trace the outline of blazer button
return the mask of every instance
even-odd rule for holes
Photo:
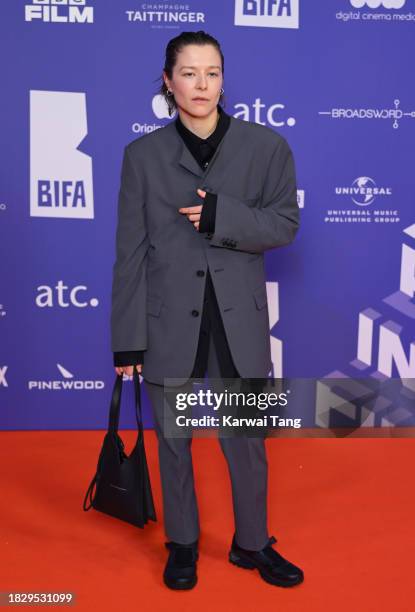
[[[203,270],[198,270],[197,272],[197,276],[202,277],[206,274],[205,273]]]
[[[197,310],[192,310],[191,312],[192,316],[196,317],[199,316],[199,311]]]

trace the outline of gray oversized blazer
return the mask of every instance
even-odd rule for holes
[[[193,367],[197,350],[206,276],[201,273],[209,267],[233,360],[242,377],[267,377],[271,369],[270,334],[263,252],[292,243],[299,226],[295,164],[292,152],[285,138],[270,128],[230,116],[231,123],[205,171],[200,168],[178,133],[173,120],[164,127],[133,140],[124,149],[118,205],[118,217],[116,233],[116,257],[113,268],[111,323],[111,348],[112,352],[145,350],[142,376],[152,383],[163,384],[165,378],[189,378]],[[217,193],[216,221],[214,234],[199,233],[179,208],[204,203],[196,188]]]

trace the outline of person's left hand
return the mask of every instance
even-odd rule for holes
[[[197,231],[199,230],[199,226],[201,213],[203,205],[196,205],[198,206],[184,207],[179,209],[179,213],[186,214],[188,219],[192,222]],[[197,189],[198,195],[204,198],[207,193],[201,189]]]

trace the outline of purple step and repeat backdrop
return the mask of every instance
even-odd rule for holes
[[[271,127],[287,139],[296,159],[301,226],[293,245],[266,253],[267,284],[274,375],[310,379],[330,376],[404,381],[399,399],[366,406],[366,423],[381,427],[414,425],[415,369],[415,174],[414,170],[415,92],[412,61],[415,50],[415,0],[238,0],[143,3],[138,0],[16,0],[0,3],[1,92],[0,217],[2,260],[0,295],[0,426],[4,429],[105,429],[114,377],[109,329],[112,268],[114,262],[117,203],[123,145],[173,120],[157,93],[167,41],[181,31],[203,29],[220,40],[225,57],[225,110],[234,116]],[[125,379],[120,427],[134,427],[133,385]],[[304,402],[304,424],[319,427],[325,420]],[[352,410],[343,412],[341,424],[359,425],[363,417]],[[144,396],[145,426],[152,427],[150,407]]]

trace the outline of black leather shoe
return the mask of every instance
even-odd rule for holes
[[[261,576],[265,581],[271,584],[281,586],[293,586],[300,583],[304,580],[304,575],[301,569],[282,557],[271,545],[277,541],[274,536],[271,536],[266,546],[261,551],[249,551],[238,546],[234,534],[229,555],[229,561],[238,566],[247,569],[258,569]]]
[[[199,557],[198,550],[198,541],[191,544],[185,545],[174,542],[165,542],[165,546],[169,549],[169,556],[165,568],[163,576],[164,582],[170,589],[191,589],[197,584],[196,563]]]

